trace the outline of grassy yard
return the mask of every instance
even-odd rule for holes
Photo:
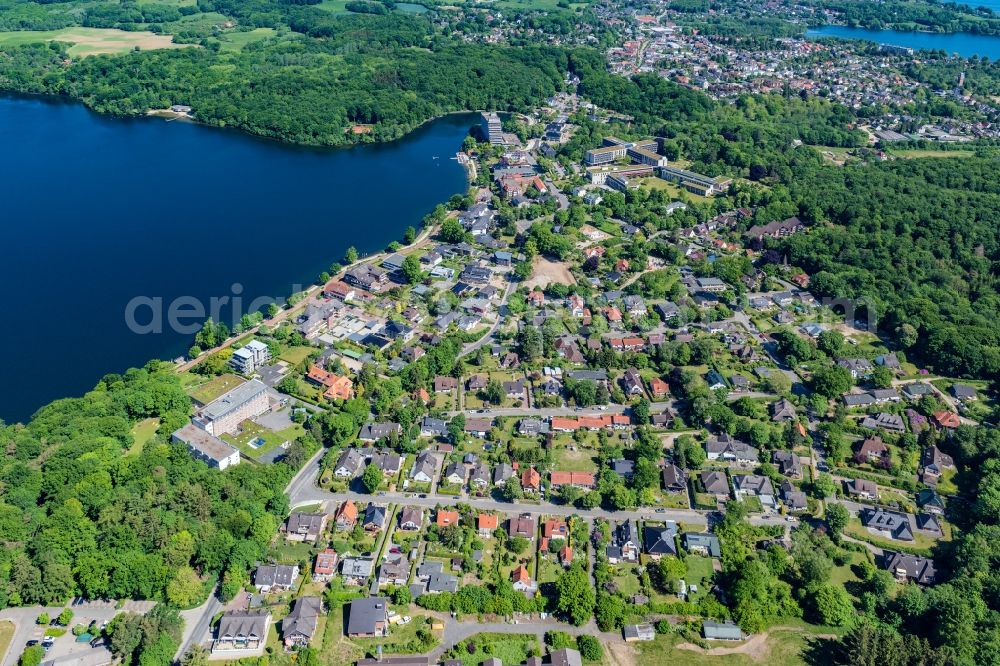
[[[891,149],[890,154],[904,159],[927,158],[967,158],[975,155],[974,151],[970,150],[945,150],[923,149]]]
[[[918,532],[914,532],[914,541],[908,542],[891,540],[872,534],[862,524],[858,518],[852,518],[844,531],[847,535],[889,550],[895,550],[904,549],[908,551],[913,551],[929,556],[930,549],[934,547],[938,540],[932,538]],[[948,540],[949,527],[946,523],[943,527],[945,531],[945,536],[944,540]]]
[[[802,653],[808,648],[821,654],[824,641],[814,633],[797,627],[781,627],[770,630],[762,644],[755,644],[753,640],[745,643],[731,644],[727,642],[712,643],[713,655],[699,648],[685,649],[677,647],[685,641],[677,635],[658,635],[654,641],[634,644],[639,651],[638,663],[647,666],[672,666],[677,663],[686,666],[749,666],[763,664],[770,666],[803,666],[808,663],[823,663],[812,660],[806,661]],[[755,642],[762,642],[759,636]]]
[[[45,31],[22,31],[0,32],[0,45],[9,46],[54,41],[73,43],[68,52],[70,56],[81,57],[99,54],[125,53],[137,47],[143,50],[189,47],[194,45],[173,44],[171,35],[159,35],[147,31],[129,32],[116,29],[74,27],[57,30]]]
[[[689,593],[689,601],[697,602],[705,596],[710,588],[710,582],[714,574],[712,558],[695,555],[688,555],[684,560],[687,571],[685,580],[689,587],[694,584],[698,589],[693,593]]]
[[[296,347],[291,347],[284,350],[278,355],[278,358],[287,362],[291,365],[294,366],[300,363],[308,357],[313,352],[317,349],[307,346],[298,346]]]
[[[205,383],[190,391],[191,398],[205,406],[225,393],[244,383],[246,381],[233,374],[223,374]]]
[[[264,40],[276,35],[276,31],[272,28],[258,28],[248,31],[232,31],[226,33],[220,38],[222,51],[240,51],[247,45],[253,42]]]
[[[712,199],[701,196],[680,188],[676,185],[660,178],[654,177],[641,179],[640,186],[649,189],[663,190],[675,199],[681,199],[682,192],[686,200],[696,203],[707,203]]]
[[[251,458],[256,459],[275,450],[286,442],[290,442],[303,434],[304,430],[299,423],[277,433],[251,421],[245,421],[240,425],[241,431],[238,435],[223,435],[222,439],[239,449],[242,453]]]
[[[541,648],[536,637],[532,635],[507,634],[478,634],[468,639],[475,644],[476,650],[470,654],[464,646],[455,652],[455,658],[459,659],[464,666],[477,666],[490,657],[495,657],[501,660],[503,664],[520,664],[526,661],[528,657],[534,654],[540,654]]]
[[[160,423],[159,418],[147,418],[135,424],[132,429],[131,433],[134,439],[134,441],[128,452],[130,454],[140,454],[145,444],[155,435]]]
[[[4,620],[6,621],[0,621],[0,655],[6,654],[8,648],[14,636],[15,628],[12,622]]]
[[[315,546],[309,543],[288,541],[279,537],[278,543],[270,549],[269,555],[279,562],[291,564],[306,560],[311,560],[315,550]]]

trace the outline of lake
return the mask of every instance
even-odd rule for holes
[[[908,47],[916,49],[941,49],[950,54],[954,53],[964,57],[986,56],[993,60],[1000,59],[1000,37],[960,33],[934,33],[887,30],[873,30],[835,25],[828,25],[806,31],[806,37],[832,37],[848,39],[860,39],[888,45]]]
[[[186,352],[194,336],[167,331],[138,335],[126,325],[125,309],[135,297],[162,298],[163,308],[181,296],[207,303],[209,298],[239,295],[245,304],[258,297],[284,298],[300,285],[309,285],[353,244],[363,254],[379,251],[441,202],[468,187],[464,168],[452,159],[477,117],[470,114],[450,115],[430,122],[396,142],[339,149],[307,149],[190,123],[152,118],[121,119],[95,114],[80,105],[29,98],[0,98],[0,191],[4,192],[0,228],[0,282],[3,286],[5,313],[0,331],[0,349],[4,349],[0,386],[0,420],[26,420],[36,409],[55,398],[83,394],[105,374],[141,365],[151,358],[173,358]],[[135,319],[148,323],[150,309],[139,308]]]

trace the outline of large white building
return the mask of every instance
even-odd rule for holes
[[[252,380],[233,389],[204,407],[194,416],[193,423],[215,437],[236,432],[243,421],[255,418],[267,412],[270,408],[267,387],[258,380]]]
[[[251,375],[270,361],[271,355],[267,345],[257,340],[252,340],[243,347],[234,351],[230,361],[231,366],[238,372],[245,375]]]
[[[237,449],[192,423],[190,423],[174,432],[172,436],[174,441],[186,445],[191,454],[197,458],[204,461],[211,466],[223,470],[240,463],[240,453]]]

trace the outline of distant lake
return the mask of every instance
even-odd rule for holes
[[[873,30],[834,25],[828,25],[806,31],[806,37],[830,37],[865,40],[881,44],[930,50],[941,49],[950,54],[957,54],[963,57],[985,56],[993,60],[1000,59],[1000,37],[960,33],[933,33],[886,30]]]
[[[193,336],[171,333],[136,335],[125,325],[125,306],[136,296],[162,298],[164,307],[178,297],[191,295],[200,301],[234,295],[233,283],[241,284],[244,304],[259,296],[285,297],[298,285],[309,285],[353,244],[362,254],[379,251],[421,220],[434,206],[466,188],[465,170],[453,158],[476,117],[466,113],[437,119],[392,143],[337,149],[306,149],[194,124],[153,118],[121,119],[95,114],[80,105],[24,98],[0,98],[0,193],[0,273],[4,310],[0,336],[0,420],[22,421],[53,398],[83,394],[105,374],[141,365],[151,358],[173,358],[187,351]]]
[[[396,8],[402,12],[407,13],[413,13],[417,14],[426,13],[429,11],[427,7],[421,4],[409,3],[396,3]]]

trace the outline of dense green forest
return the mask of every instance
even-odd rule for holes
[[[915,352],[932,369],[953,376],[995,377],[1000,370],[1000,299],[1000,242],[996,231],[1000,223],[1000,179],[994,159],[965,159],[961,160],[914,160],[839,168],[800,169],[790,187],[791,197],[803,207],[817,207],[812,216],[832,222],[814,228],[810,234],[792,237],[777,244],[790,260],[814,275],[811,287],[818,295],[862,299],[875,303],[881,333],[891,335],[899,346]]]
[[[966,4],[935,2],[922,0],[892,0],[884,2],[858,2],[854,0],[808,0],[805,4],[824,10],[834,10],[848,25],[876,29],[886,28],[935,32],[966,32],[995,35],[1000,33],[1000,16],[996,16],[992,10],[972,3]]]
[[[0,88],[78,98],[97,111],[131,115],[176,104],[192,105],[199,120],[208,124],[235,127],[251,133],[300,143],[332,145],[358,140],[344,130],[357,122],[376,125],[367,140],[383,140],[397,137],[430,118],[445,112],[468,109],[521,109],[541,101],[555,91],[566,68],[566,56],[561,50],[543,47],[514,48],[435,41],[429,21],[401,16],[333,16],[323,13],[323,21],[299,25],[291,17],[293,28],[328,36],[320,38],[277,39],[251,44],[237,53],[201,48],[138,52],[115,56],[94,56],[70,62],[63,48],[55,43],[8,48],[0,53]]]
[[[249,567],[262,556],[288,506],[282,489],[305,454],[296,443],[287,463],[264,466],[241,465],[223,474],[193,459],[184,447],[168,443],[169,433],[187,420],[191,405],[170,365],[152,362],[144,368],[105,377],[94,390],[79,398],[60,400],[41,409],[27,425],[0,426],[0,441],[6,453],[0,467],[0,608],[13,605],[58,604],[77,594],[92,598],[131,598],[159,600],[180,608],[200,602],[220,575],[230,584],[247,580]],[[132,425],[145,418],[160,418],[159,434],[143,445],[136,445]]]

